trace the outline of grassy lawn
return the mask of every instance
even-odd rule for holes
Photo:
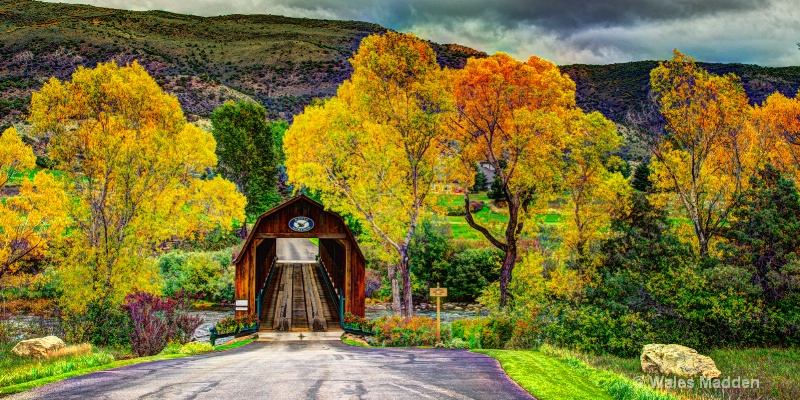
[[[309,238],[309,241],[314,244],[314,245],[319,246],[319,239],[317,238]]]
[[[0,347],[0,395],[16,393],[65,379],[98,371],[110,369],[145,362],[172,359],[192,355],[197,353],[181,353],[170,347],[160,354],[147,357],[123,358],[131,357],[129,351],[99,348],[86,344],[70,346],[59,354],[53,357],[41,359],[19,357],[10,352],[12,346],[8,345]],[[244,340],[214,347],[214,351],[228,350],[250,344],[253,340]]]
[[[487,196],[485,191],[480,193],[471,195],[471,200],[482,201],[488,204],[482,209],[473,215],[475,220],[495,233],[499,236],[503,235],[502,233],[509,219],[508,215],[504,213],[495,211],[487,205],[492,201]],[[482,234],[470,227],[463,216],[446,216],[445,218],[451,228],[454,238],[458,239],[475,240],[485,240]],[[440,206],[448,208],[451,207],[463,207],[463,195],[457,194],[448,194],[440,197]],[[548,213],[544,213],[536,216],[540,222],[548,224],[561,224],[563,218],[560,214]]]
[[[759,379],[761,388],[751,389],[678,389],[673,392],[678,398],[694,400],[705,399],[800,399],[800,349],[734,349],[732,350],[714,350],[706,354],[714,360],[717,367],[722,373],[721,378],[727,377],[749,379]],[[543,347],[544,352],[555,357],[578,359],[596,368],[607,370],[632,378],[642,377],[639,358],[624,358],[607,355],[600,356],[583,354],[566,350]]]
[[[472,350],[481,353],[486,354],[498,360],[509,377],[539,400],[613,400],[611,396],[585,377],[577,373],[565,363],[560,360],[537,351],[495,350]]]

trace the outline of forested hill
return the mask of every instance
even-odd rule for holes
[[[36,2],[29,0],[0,0],[0,127],[21,120],[29,104],[30,94],[52,76],[65,80],[80,65],[90,66],[112,60],[123,64],[137,59],[153,75],[163,88],[177,96],[190,119],[209,116],[216,106],[229,99],[248,97],[265,104],[272,118],[290,119],[314,98],[332,96],[339,84],[350,75],[351,69],[348,60],[364,36],[387,29],[378,25],[362,22],[301,19],[267,15],[234,15],[208,18],[162,12],[136,12],[75,5]],[[570,65],[561,67],[577,82],[579,106],[587,110],[598,110],[617,122],[622,122],[628,109],[645,99],[649,90],[649,72],[657,63],[652,61],[605,65]],[[738,64],[702,64],[715,73],[733,72],[742,77],[746,91],[754,102],[760,102],[775,89],[793,97],[800,86],[800,67],[770,68]],[[458,68],[471,56],[486,56],[481,52],[459,45],[441,45],[432,43],[441,64]]]
[[[659,64],[656,60],[604,65],[574,65],[560,66],[561,70],[569,74],[576,83],[577,89],[577,102],[585,110],[597,110],[616,122],[623,122],[628,109],[639,109],[639,103],[647,99],[650,88],[649,75],[651,70]],[[744,88],[752,103],[760,103],[777,90],[787,96],[794,97],[800,88],[800,66],[774,68],[743,64],[699,63],[702,68],[719,75],[733,73],[740,77]]]
[[[361,22],[301,19],[267,15],[234,15],[208,18],[162,12],[135,12],[78,5],[44,3],[27,0],[0,0],[0,126],[20,120],[28,106],[31,92],[38,89],[50,76],[67,79],[78,65],[90,66],[112,60],[122,63],[138,60],[166,90],[176,95],[190,118],[209,116],[216,106],[230,98],[249,97],[257,100],[267,107],[272,118],[290,118],[316,97],[329,97],[352,71],[348,60],[364,36],[387,30],[379,25]],[[469,56],[486,54],[461,46],[433,44],[441,64],[461,68]]]

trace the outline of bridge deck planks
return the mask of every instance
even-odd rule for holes
[[[311,330],[314,319],[312,313],[316,313],[319,320],[325,319],[321,329],[338,327],[339,319],[332,300],[329,295],[318,266],[314,264],[275,264],[276,269],[268,293],[265,297],[264,309],[260,317],[262,321],[262,330],[280,330],[305,331]]]

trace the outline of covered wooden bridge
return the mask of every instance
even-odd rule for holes
[[[241,251],[233,261],[236,272],[235,282],[236,316],[257,313],[261,321],[261,330],[298,331],[308,330],[321,331],[339,328],[339,324],[344,313],[349,312],[355,315],[364,316],[365,308],[365,260],[351,232],[340,215],[326,210],[322,205],[302,194],[262,215],[258,218]],[[282,260],[276,255],[281,238],[318,238],[319,244],[316,260]]]

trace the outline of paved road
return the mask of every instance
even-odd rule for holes
[[[134,365],[74,378],[40,387],[9,398],[18,399],[270,399],[532,399],[530,395],[509,379],[493,358],[462,350],[436,349],[376,349],[351,347],[338,341],[321,342],[258,342],[232,351]]]
[[[306,261],[315,261],[315,258],[319,251],[318,247],[312,243],[306,238],[278,238],[276,251],[279,260]]]

